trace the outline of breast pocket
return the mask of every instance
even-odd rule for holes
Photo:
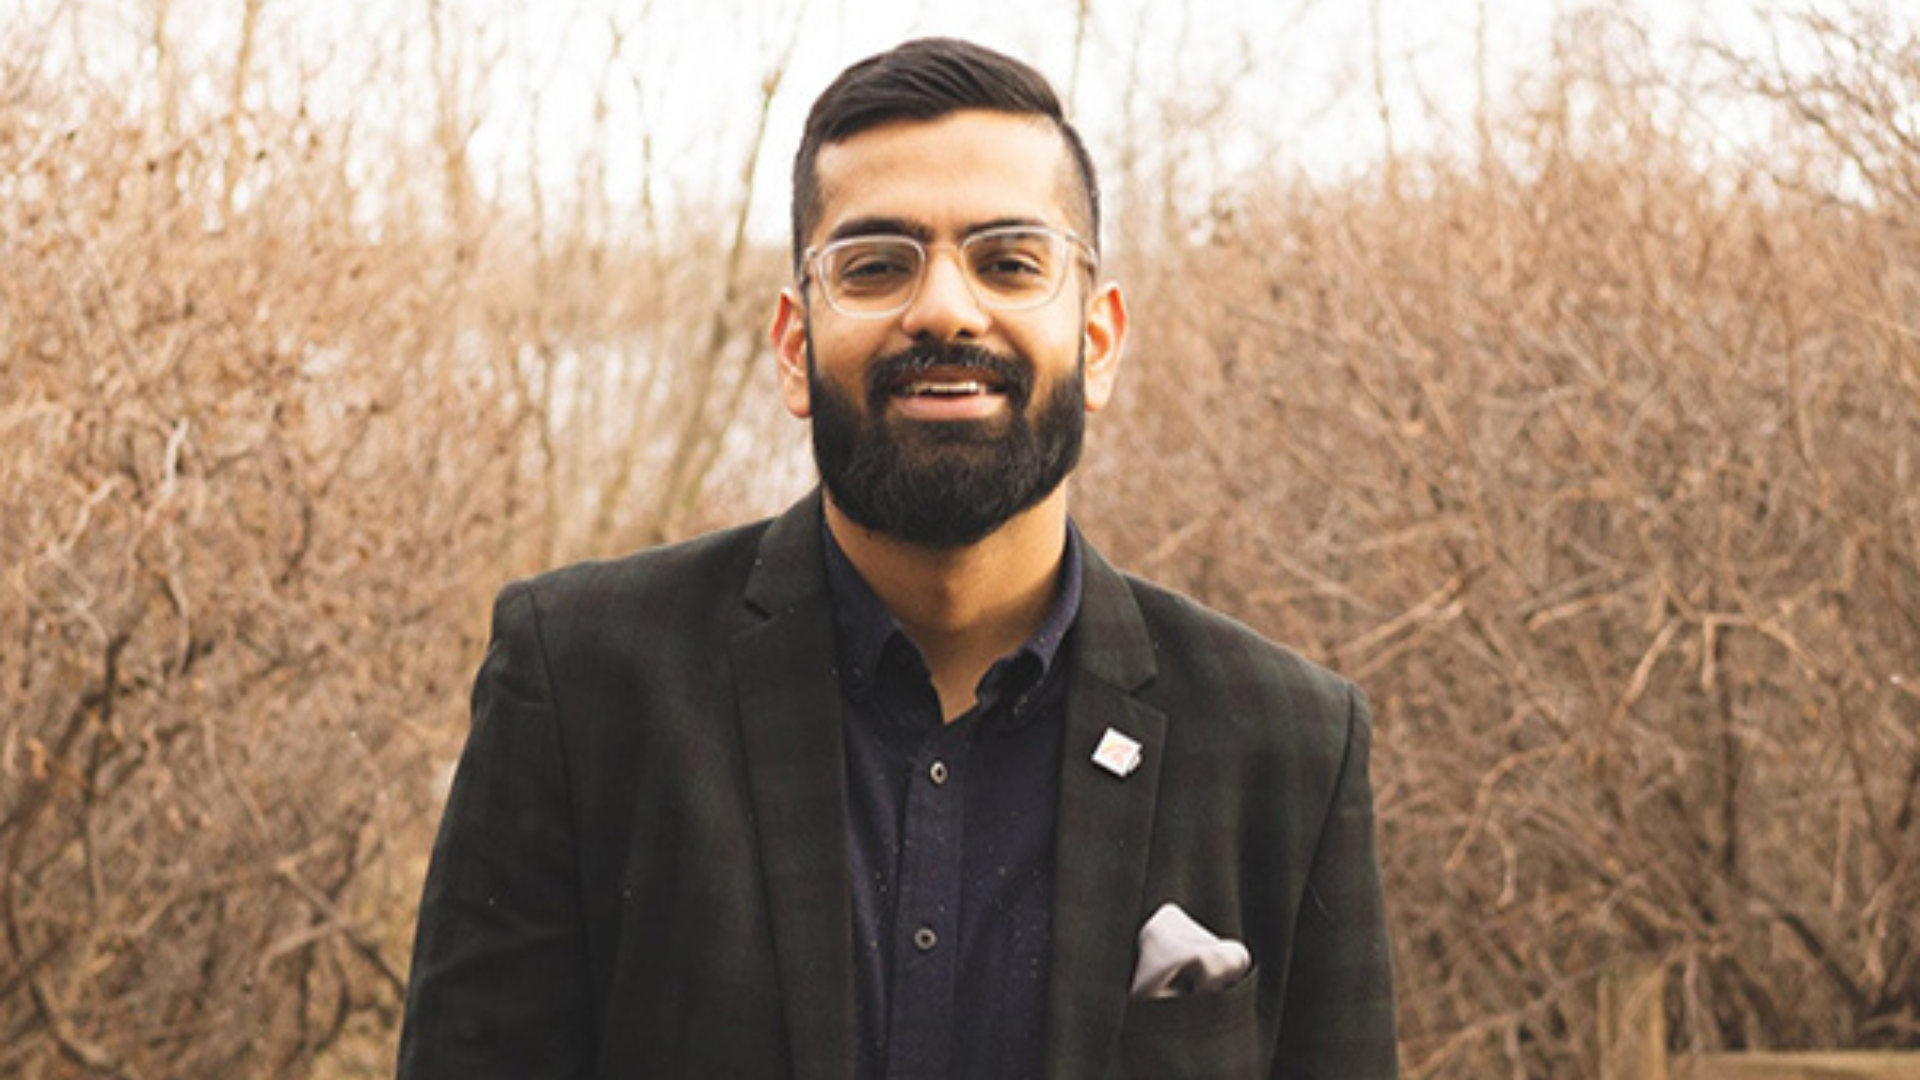
[[[1229,989],[1215,993],[1198,993],[1169,998],[1129,1001],[1123,1022],[1115,1077],[1143,1080],[1234,1080],[1264,1077],[1270,1054],[1266,1052],[1258,1021],[1257,990],[1260,972],[1257,967]]]

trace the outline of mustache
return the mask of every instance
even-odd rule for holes
[[[995,353],[981,346],[965,343],[949,343],[928,340],[917,342],[906,349],[876,360],[867,372],[866,389],[869,406],[877,412],[882,407],[893,390],[905,382],[934,370],[956,371],[977,375],[1001,388],[1016,411],[1026,405],[1032,393],[1033,374],[1029,365],[1020,359]]]

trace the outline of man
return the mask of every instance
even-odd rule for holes
[[[1083,420],[1111,399],[1128,317],[1118,288],[1097,278],[1098,192],[1090,162],[1044,78],[1016,61],[959,41],[912,42],[850,68],[815,102],[794,167],[795,283],[778,295],[770,333],[786,408],[810,421],[824,489],[777,519],[616,561],[572,567],[503,590],[474,694],[474,719],[426,884],[399,1063],[402,1078],[1086,1078],[1277,1077],[1371,1080],[1396,1074],[1391,986],[1366,763],[1371,720],[1352,686],[1190,601],[1117,573],[1068,524],[1064,481],[1078,458]]]

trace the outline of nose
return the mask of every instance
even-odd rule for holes
[[[919,287],[909,306],[900,316],[902,331],[911,337],[928,336],[941,341],[954,341],[983,336],[987,331],[989,319],[967,280],[960,251],[945,246],[929,251]]]

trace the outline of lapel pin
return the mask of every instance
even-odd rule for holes
[[[1125,778],[1141,764],[1142,754],[1139,742],[1109,727],[1105,732],[1093,753],[1092,760],[1101,767],[1119,777]]]

